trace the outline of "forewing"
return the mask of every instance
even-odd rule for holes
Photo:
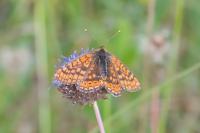
[[[120,61],[120,60],[113,56],[111,56],[111,61],[115,68],[116,72],[117,72],[119,81],[121,86],[128,91],[135,91],[139,89],[140,89],[140,83],[136,77],[135,77],[133,73],[128,70],[126,66],[123,65]]]
[[[61,82],[59,83],[69,85],[71,84],[75,84],[80,81],[82,81],[88,69],[88,67],[89,67],[92,60],[92,53],[88,53],[84,55],[83,55],[80,57],[68,63],[57,69],[56,74],[55,72],[54,78],[55,80]]]
[[[102,88],[103,82],[100,75],[99,67],[98,67],[96,62],[95,64],[95,60],[93,60],[90,65],[85,75],[84,76],[83,80],[82,80],[77,84],[77,88],[81,91],[85,92],[85,93],[89,92],[93,92],[97,90]]]

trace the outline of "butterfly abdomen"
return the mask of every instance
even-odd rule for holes
[[[109,56],[104,50],[105,49],[99,49],[101,50],[97,51],[95,57],[96,55],[96,62],[99,67],[98,66],[100,75],[103,79],[107,79],[106,78],[108,74],[108,70],[109,60],[108,57],[109,59],[108,55]]]

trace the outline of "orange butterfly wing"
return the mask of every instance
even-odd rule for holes
[[[136,77],[135,77],[133,73],[128,70],[127,67],[124,66],[120,61],[120,60],[113,56],[111,56],[111,61],[115,68],[116,73],[117,71],[118,76],[117,76],[119,80],[120,84],[122,88],[127,90],[128,91],[135,91],[139,89],[140,89],[140,83]]]
[[[99,89],[103,87],[103,80],[101,78],[99,68],[95,62],[95,60],[93,60],[88,68],[88,69],[84,77],[84,79],[77,83],[77,87],[79,90],[87,93],[88,92],[92,92]]]
[[[92,60],[92,53],[88,53],[84,55],[83,55],[78,58],[75,59],[68,63],[67,63],[63,66],[57,69],[57,70],[54,76],[54,79],[57,80],[63,84],[68,84],[66,85],[75,84],[80,81],[83,80],[84,77]]]
[[[118,74],[117,74],[113,64],[112,63],[108,63],[108,73],[106,79],[104,81],[104,85],[108,92],[115,96],[120,96],[121,93],[123,89],[122,88],[120,84],[120,82],[118,78]]]

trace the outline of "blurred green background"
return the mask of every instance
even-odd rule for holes
[[[115,98],[111,96],[106,100],[98,102],[107,133],[134,133],[200,133],[200,127],[200,56],[200,4],[198,0],[98,0],[8,0],[0,0],[0,133],[84,133],[88,132],[92,133],[99,132],[92,106],[82,106],[74,105],[63,97],[51,84],[55,70],[55,66],[61,56],[68,56],[74,51],[78,51],[82,48],[98,48],[103,45],[106,50],[115,55],[134,73],[141,82],[142,90],[135,93],[125,93],[120,97]]]

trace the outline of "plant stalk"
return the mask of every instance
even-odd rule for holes
[[[100,133],[105,133],[105,129],[103,123],[99,109],[96,101],[93,103],[93,107],[96,117],[97,121],[100,131]]]

